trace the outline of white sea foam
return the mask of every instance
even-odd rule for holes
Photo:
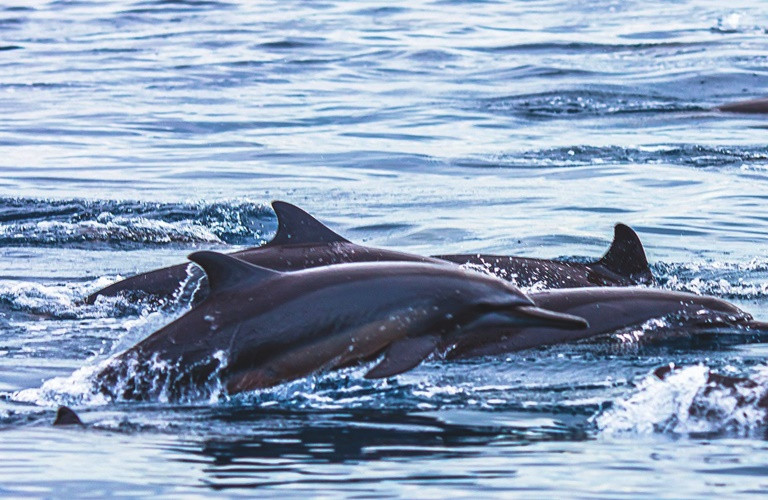
[[[634,393],[625,399],[614,402],[613,406],[596,417],[594,422],[604,435],[631,433],[674,433],[678,434],[726,432],[740,434],[748,434],[766,423],[766,410],[759,406],[760,399],[768,392],[768,367],[761,368],[750,376],[750,381],[726,384],[710,378],[710,369],[702,364],[672,371],[662,379],[652,373],[639,383]]]

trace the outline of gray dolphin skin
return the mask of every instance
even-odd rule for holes
[[[163,393],[177,397],[211,383],[220,383],[229,394],[272,386],[322,370],[343,367],[384,354],[382,360],[365,375],[370,378],[387,377],[411,369],[434,352],[441,343],[449,343],[462,336],[465,325],[483,323],[486,336],[494,328],[506,329],[522,325],[545,325],[554,329],[587,328],[584,319],[541,309],[509,282],[454,266],[404,262],[341,264],[292,272],[280,272],[256,266],[222,253],[196,252],[188,257],[205,270],[212,291],[202,303],[111,361],[98,376],[99,390],[115,398],[142,399]]]
[[[278,229],[274,238],[265,245],[229,254],[250,263],[278,271],[290,271],[341,263],[389,261],[440,262],[482,265],[502,278],[510,280],[519,286],[530,286],[539,283],[551,288],[590,286],[613,286],[654,283],[653,276],[649,268],[642,244],[634,231],[626,225],[616,224],[613,243],[602,259],[589,264],[507,256],[475,255],[445,255],[429,257],[357,245],[337,234],[300,208],[282,201],[274,201],[272,205],[278,219]],[[139,274],[115,283],[88,296],[84,303],[93,304],[99,296],[112,296],[123,294],[169,298],[178,293],[192,293],[193,304],[202,300],[208,294],[207,281],[198,270],[185,263]],[[182,286],[187,280],[191,282],[188,287]]]
[[[687,293],[636,287],[561,289],[528,294],[539,307],[558,312],[582,317],[589,322],[589,328],[569,332],[543,327],[512,328],[500,336],[496,330],[491,337],[472,331],[471,327],[465,328],[465,334],[452,346],[444,346],[448,351],[445,358],[451,359],[503,354],[543,345],[570,342],[635,328],[653,319],[665,319],[664,324],[650,330],[648,334],[654,338],[653,331],[668,339],[670,331],[677,330],[688,335],[695,334],[696,330],[729,327],[764,331],[768,328],[768,324],[752,320],[752,316],[732,304],[718,298]]]
[[[263,246],[250,248],[229,255],[250,263],[278,271],[291,271],[341,263],[389,261],[439,262],[434,259],[406,253],[356,245],[337,234],[300,208],[282,201],[273,201],[272,205],[278,220],[278,228],[274,238]],[[153,296],[157,298],[168,298],[181,291],[181,286],[188,278],[193,282],[191,287],[195,302],[202,300],[208,293],[207,281],[198,270],[185,263],[139,274],[115,283],[88,296],[84,303],[93,304],[99,296],[113,296],[123,293]]]
[[[649,285],[655,282],[653,275],[649,267],[643,246],[635,231],[625,224],[617,224],[614,229],[614,239],[608,251],[597,261],[585,264],[574,262],[507,256],[476,254],[438,255],[434,257],[460,264],[473,264],[484,268],[500,277],[514,282],[517,286],[528,287],[538,284],[548,288],[567,288],[605,286],[624,286],[640,284]]]
[[[758,98],[760,99],[755,99],[735,102],[722,105],[715,108],[716,110],[724,112],[748,114],[768,114],[768,98]]]

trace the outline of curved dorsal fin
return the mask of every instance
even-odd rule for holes
[[[625,224],[617,223],[614,229],[614,239],[608,250],[596,264],[600,264],[609,270],[621,276],[630,278],[637,283],[648,284],[653,284],[655,280],[649,266],[642,243],[634,230]]]
[[[305,211],[294,205],[281,201],[273,201],[272,205],[278,220],[278,228],[276,234],[269,244],[276,245],[301,244],[314,244],[345,243],[350,242],[334,232]]]
[[[55,426],[76,425],[84,425],[80,418],[73,410],[66,406],[59,406],[53,425]]]
[[[210,251],[200,251],[190,254],[188,258],[200,266],[205,271],[211,291],[215,292],[241,283],[261,280],[276,276],[281,273],[249,263],[222,253]]]

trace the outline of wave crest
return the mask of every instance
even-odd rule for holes
[[[24,198],[0,198],[0,244],[14,246],[61,246],[91,248],[101,246],[123,248],[144,247],[150,245],[228,244],[245,245],[257,245],[263,243],[262,235],[267,221],[274,222],[272,210],[261,204],[246,201],[230,203],[158,203],[131,201],[47,200]]]

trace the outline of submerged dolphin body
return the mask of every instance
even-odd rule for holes
[[[273,201],[272,205],[278,220],[278,228],[274,238],[263,246],[251,248],[228,254],[246,262],[277,271],[291,271],[342,263],[363,262],[398,261],[439,262],[435,259],[406,253],[357,245],[340,236],[298,207],[282,201]],[[84,301],[92,305],[99,296],[114,296],[122,293],[146,295],[167,299],[181,290],[181,284],[190,278],[196,286],[193,299],[198,302],[208,294],[207,279],[189,262],[139,274],[117,282],[88,296]]]
[[[473,264],[484,268],[500,277],[513,281],[517,286],[528,287],[539,284],[547,288],[568,288],[602,286],[624,286],[638,284],[654,284],[654,278],[649,267],[642,243],[633,229],[623,224],[617,224],[614,229],[614,239],[608,251],[597,261],[585,264],[574,262],[507,256],[475,254],[439,255],[434,257],[460,264]]]
[[[414,368],[440,345],[462,336],[464,326],[479,322],[484,324],[484,333],[520,325],[546,325],[553,328],[586,328],[586,322],[578,317],[542,310],[514,286],[502,280],[452,266],[407,262],[342,264],[286,273],[259,267],[227,255],[211,252],[196,252],[189,257],[206,271],[212,293],[199,305],[117,357],[98,376],[101,391],[118,398],[141,399],[163,393],[177,396],[206,384],[219,381],[229,394],[268,387],[322,370],[346,366],[384,354],[383,359],[365,375],[370,378],[386,377]]]
[[[719,111],[725,112],[747,114],[768,114],[768,98],[759,98],[755,99],[735,102],[717,106],[715,109]]]
[[[589,328],[569,332],[543,327],[513,327],[501,336],[496,330],[491,337],[468,330],[445,354],[450,359],[502,354],[539,346],[581,340],[605,334],[635,329],[654,319],[663,320],[646,334],[651,338],[655,337],[652,332],[658,332],[664,338],[668,337],[671,330],[688,335],[704,329],[712,329],[720,327],[740,328],[764,331],[768,328],[768,324],[754,321],[750,315],[732,304],[718,298],[687,293],[635,287],[608,287],[600,288],[561,289],[529,294],[532,300],[541,308],[582,317],[588,321]]]

